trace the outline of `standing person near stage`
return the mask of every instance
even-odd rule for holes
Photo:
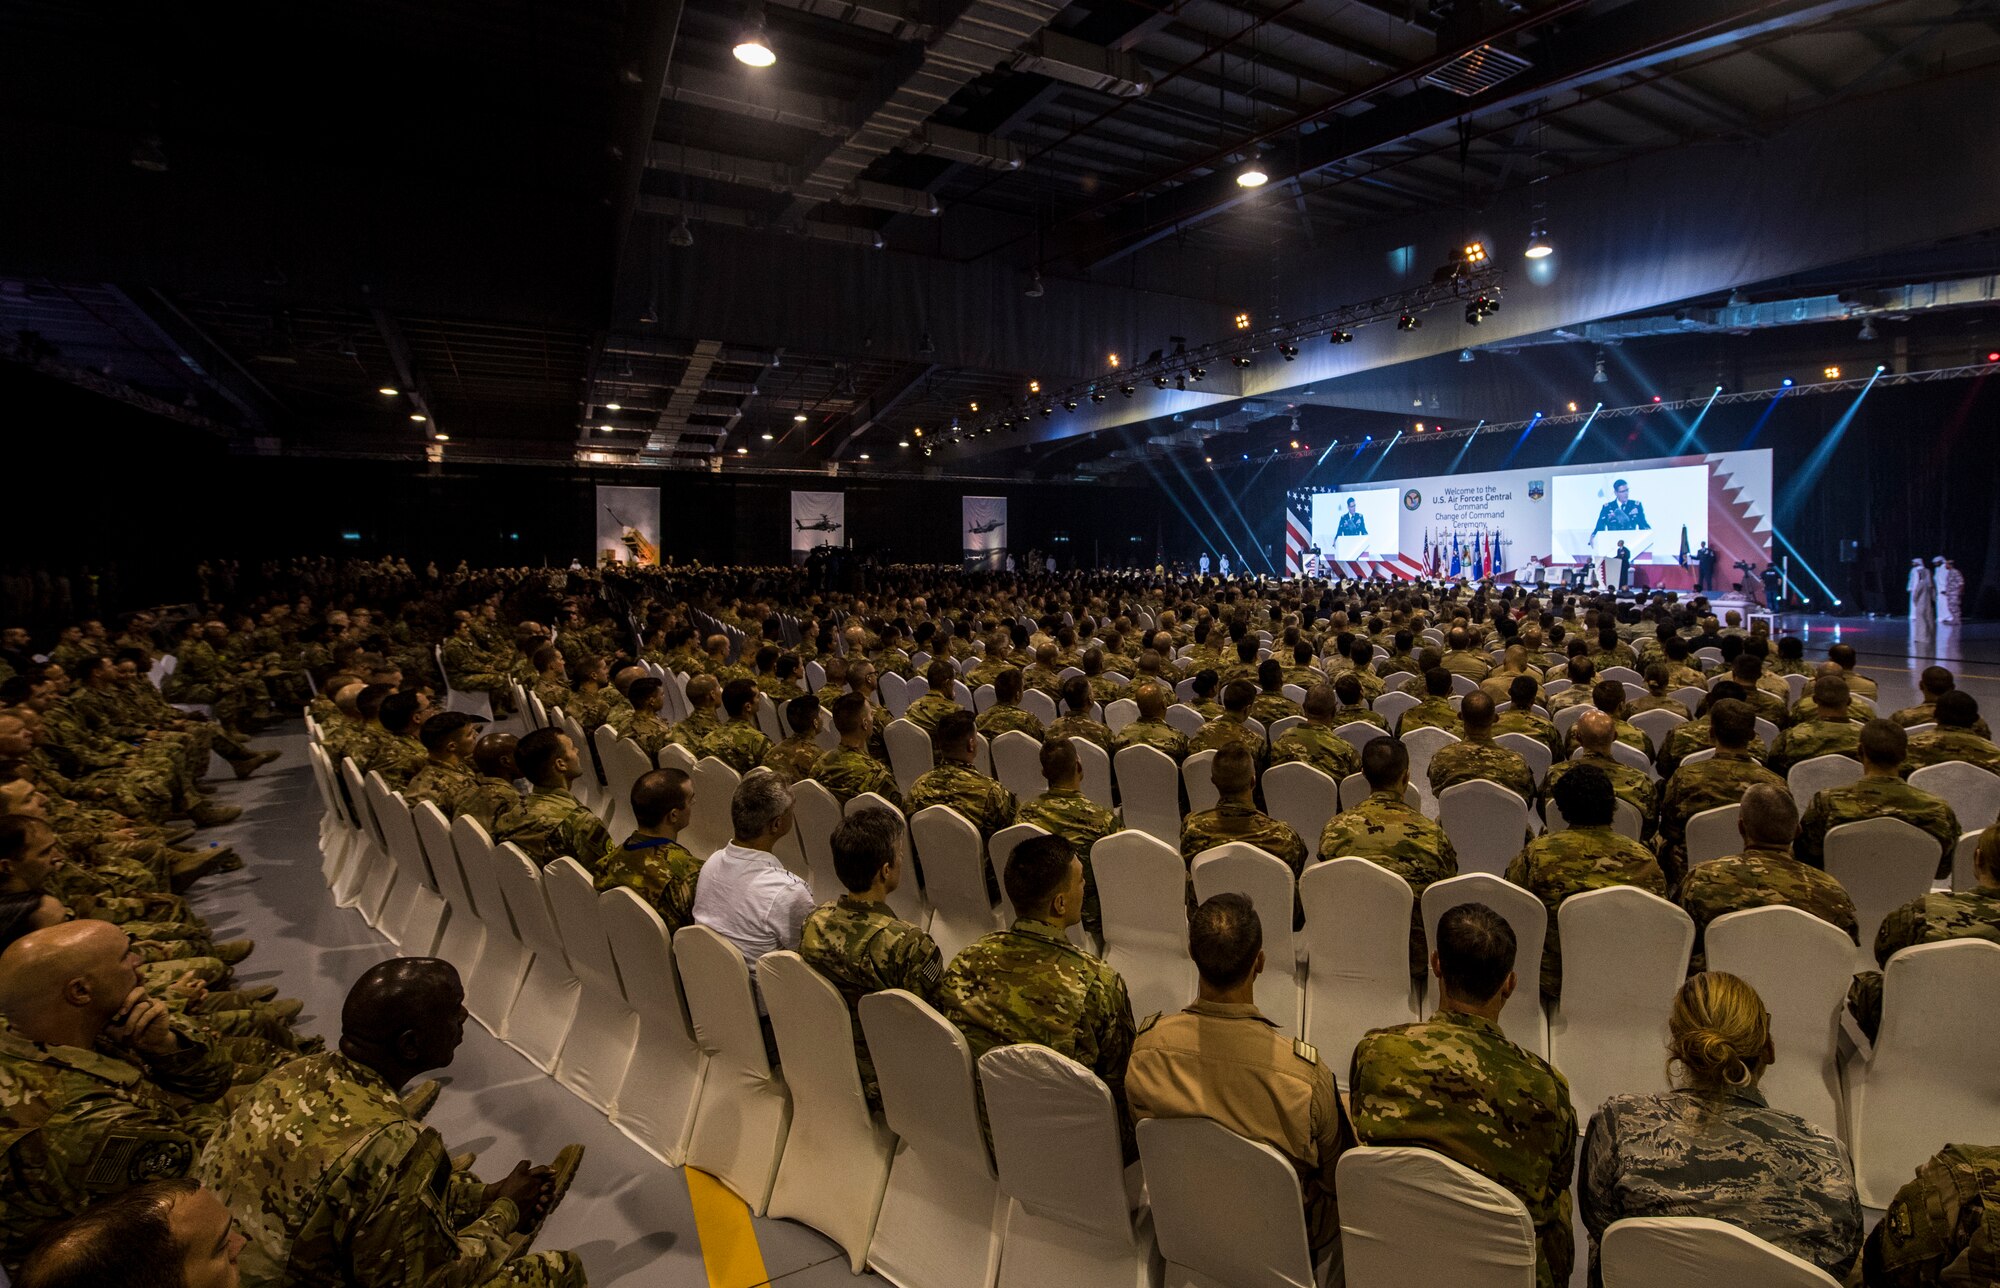
[[[1921,558],[1913,558],[1906,588],[1910,596],[1910,619],[1913,625],[1927,628],[1933,625],[1935,610],[1935,589],[1930,572]]]
[[[1936,619],[1937,625],[1958,624],[1962,621],[1962,599],[1964,587],[1964,577],[1951,559],[1939,555],[1934,561],[1933,579],[1935,584]]]
[[[1695,559],[1698,575],[1698,591],[1705,594],[1712,589],[1713,577],[1717,559],[1716,553],[1707,541],[1703,541],[1695,554]]]

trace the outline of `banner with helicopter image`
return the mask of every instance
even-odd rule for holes
[[[791,551],[794,564],[803,563],[813,550],[825,546],[841,546],[845,544],[844,492],[792,491],[791,496]]]
[[[962,501],[962,545],[965,568],[984,568],[997,570],[1002,567],[1008,546],[1007,521],[1007,498],[1001,497],[963,496]]]
[[[658,566],[661,510],[659,488],[597,485],[596,547],[599,564],[623,562],[643,566]]]

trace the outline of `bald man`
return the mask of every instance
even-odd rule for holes
[[[148,997],[138,978],[140,962],[123,930],[103,921],[78,920],[28,933],[0,952],[0,1132],[18,1140],[11,1148],[8,1185],[0,1189],[0,1265],[12,1273],[48,1225],[78,1214],[94,1202],[143,1181],[186,1175],[222,1113],[214,1102],[231,1083],[231,1061],[173,1026],[164,1003]],[[100,1042],[118,1053],[115,1057],[97,1049]]]
[[[509,814],[521,807],[523,798],[517,784],[520,772],[514,756],[519,739],[511,733],[488,733],[481,736],[474,745],[472,759],[475,772],[472,786],[462,793],[455,802],[456,815],[475,818],[491,835]]]
[[[1616,731],[1615,718],[1593,707],[1572,724],[1571,737],[1583,753],[1572,760],[1559,761],[1551,766],[1542,786],[1542,801],[1544,813],[1562,776],[1577,766],[1588,764],[1600,769],[1611,782],[1615,798],[1629,802],[1640,811],[1642,818],[1642,836],[1651,836],[1657,822],[1657,791],[1655,783],[1643,771],[1616,759],[1611,753]]]
[[[568,1252],[537,1252],[508,1261],[520,1235],[532,1236],[573,1175],[582,1147],[566,1147],[554,1168],[533,1168],[523,1160],[505,1180],[489,1186],[452,1167],[441,1136],[412,1117],[398,1095],[419,1074],[451,1064],[467,1018],[457,971],[439,958],[413,957],[382,962],[360,976],[343,1005],[340,1049],[292,1062],[262,1081],[216,1134],[199,1160],[196,1175],[223,1199],[247,1241],[240,1258],[242,1288],[367,1283],[373,1288],[414,1288],[443,1283],[487,1288],[582,1288],[582,1265]]]

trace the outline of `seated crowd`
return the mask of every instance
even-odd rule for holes
[[[246,777],[267,760],[244,740],[301,704],[327,753],[542,863],[572,856],[602,888],[631,886],[673,929],[707,925],[754,963],[770,950],[795,949],[855,1007],[869,992],[908,989],[959,1028],[973,1052],[1039,1042],[1091,1069],[1119,1104],[1128,1158],[1138,1120],[1203,1116],[1276,1149],[1298,1168],[1315,1258],[1340,1263],[1335,1161],[1353,1145],[1419,1145],[1451,1156],[1519,1197],[1536,1231],[1538,1285],[1570,1277],[1578,1208],[1593,1252],[1611,1222],[1636,1215],[1712,1215],[1857,1282],[1914,1286],[1991,1257],[2000,1148],[1943,1142],[1865,1243],[1846,1148],[1801,1118],[1766,1105],[1757,1084],[1781,1052],[1755,989],[1704,964],[1702,931],[1725,912],[1787,904],[1857,935],[1855,904],[1824,867],[1826,834],[1845,822],[1893,816],[1935,837],[1946,878],[1963,829],[1978,832],[1974,889],[1926,895],[1883,920],[1874,955],[1955,937],[2000,940],[2000,830],[1905,781],[1913,769],[1953,760],[2000,773],[1977,703],[1936,666],[1923,673],[1922,704],[1881,718],[1855,708],[1875,691],[1844,644],[1814,668],[1795,637],[1775,641],[1660,594],[1640,606],[1508,587],[1198,582],[1116,576],[975,576],[917,568],[889,570],[871,595],[816,591],[791,570],[345,572],[273,567],[240,616],[192,615],[173,633],[136,614],[114,642],[88,622],[42,660],[0,648],[0,750],[16,771],[0,794],[0,913],[17,906],[0,963],[0,1054],[20,1091],[6,1097],[14,1166],[0,1194],[0,1260],[25,1285],[117,1282],[119,1266],[229,1260],[249,1283],[582,1283],[574,1256],[524,1250],[576,1167],[573,1153],[488,1186],[454,1163],[421,1117],[436,1089],[409,1085],[449,1062],[465,1017],[456,973],[434,958],[401,958],[364,973],[347,999],[337,1052],[291,1030],[298,1005],[230,984],[248,943],[214,943],[179,891],[234,856],[184,845],[189,829],[227,820],[200,785],[210,749]],[[1079,739],[1110,753],[1145,745],[1177,762],[1209,750],[1213,807],[1182,811],[1182,857],[1243,841],[1300,873],[1326,859],[1364,857],[1422,891],[1460,871],[1452,840],[1427,807],[1441,792],[1480,779],[1520,796],[1532,821],[1505,878],[1541,899],[1550,916],[1540,961],[1518,962],[1515,928],[1476,902],[1410,928],[1410,970],[1435,1003],[1430,1019],[1368,1033],[1336,1072],[1262,1016],[1254,997],[1266,929],[1244,895],[1187,896],[1198,995],[1178,1014],[1136,1018],[1120,974],[1085,947],[1103,935],[1091,848],[1123,826],[1118,805],[1085,794]],[[1568,896],[1624,884],[1673,900],[1695,921],[1695,952],[1669,1021],[1672,1092],[1577,1105],[1559,1069],[1506,1037],[1498,1021],[1523,969],[1550,999],[1563,988],[1556,910]],[[1017,822],[1042,828],[985,881],[1016,919],[945,959],[930,935],[896,915],[889,896],[922,876],[904,817],[938,804],[957,810],[985,841]],[[617,838],[572,789],[598,758],[556,724],[514,735],[439,702],[447,689],[554,712],[633,741],[655,765],[630,788],[631,833]],[[844,897],[823,905],[778,856],[806,780],[847,803],[872,792],[887,806],[847,814],[827,840]],[[1262,776],[1294,762],[1367,788],[1313,839],[1266,813]],[[681,766],[708,756],[737,771],[726,843],[702,855],[685,845],[697,784]],[[889,762],[885,676],[926,683],[900,716],[929,736],[934,763],[903,792]],[[1036,739],[1046,790],[1024,801],[982,768],[982,745],[1006,732]],[[1718,805],[1739,805],[1740,853],[1690,863],[1688,820]],[[1795,801],[1785,772],[1825,754],[1857,762],[1855,781]],[[1854,1023],[1870,1035],[1881,1018],[1881,975],[1868,972],[1849,991]],[[1409,734],[1447,732],[1415,788]],[[871,1106],[881,1100],[858,1022],[854,1055]],[[1547,749],[1546,773],[1500,739],[1512,733]],[[1658,710],[1683,721],[1659,736],[1632,722]],[[161,694],[147,676],[163,654],[175,658]],[[1134,704],[1114,730],[1103,707],[1123,697]],[[786,738],[759,726],[767,702]]]

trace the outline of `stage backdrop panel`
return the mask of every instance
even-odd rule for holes
[[[810,552],[822,546],[841,546],[844,542],[844,492],[809,492],[791,491],[791,552],[794,563],[802,563]]]
[[[1400,553],[1399,490],[1390,487],[1370,488],[1347,492],[1318,494],[1313,498],[1312,529],[1323,559],[1336,562],[1387,561]]]
[[[963,496],[962,501],[962,533],[963,556],[967,568],[982,567],[997,570],[1002,566],[1007,546],[1007,499],[1003,497]]]
[[[657,566],[660,561],[659,551],[661,506],[659,488],[597,485],[596,548],[598,561],[629,562],[644,566]]]

